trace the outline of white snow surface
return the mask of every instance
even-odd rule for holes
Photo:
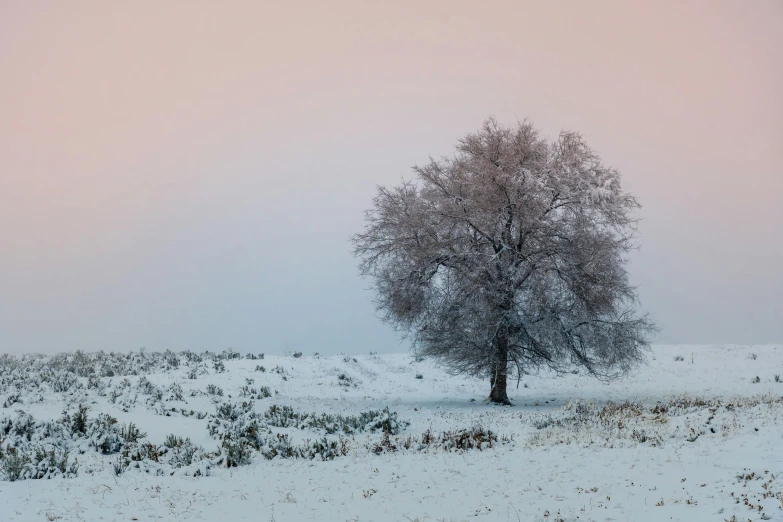
[[[358,433],[348,437],[348,454],[331,460],[265,458],[256,453],[248,465],[232,468],[214,466],[208,476],[158,475],[132,469],[116,477],[110,457],[91,449],[77,456],[80,466],[76,477],[0,482],[0,521],[144,521],[148,520],[261,521],[636,521],[729,521],[783,520],[783,383],[774,379],[783,373],[783,345],[750,346],[660,345],[652,348],[646,363],[629,376],[607,384],[582,374],[528,376],[508,386],[513,407],[485,404],[490,383],[462,376],[451,376],[435,364],[404,354],[313,357],[266,356],[264,360],[225,360],[222,374],[207,366],[208,373],[189,380],[187,366],[145,376],[156,386],[182,385],[184,400],[170,404],[210,414],[216,410],[212,396],[190,393],[214,384],[224,390],[224,401],[240,401],[240,389],[253,379],[253,387],[268,386],[274,395],[253,402],[260,414],[276,403],[303,412],[351,414],[388,407],[409,424],[397,437],[483,426],[512,441],[481,450],[453,451],[435,448],[374,453],[371,448],[383,437],[377,433]],[[207,431],[208,418],[166,416],[142,401],[125,409],[90,389],[77,399],[87,403],[90,417],[104,411],[123,423],[134,422],[153,444],[161,444],[168,433],[189,437],[196,443],[216,451],[219,444]],[[58,419],[64,409],[74,407],[77,396],[49,393],[35,400],[22,394],[20,402],[0,410],[0,415],[13,416],[21,409],[39,420]],[[641,408],[597,417],[608,402],[641,404]],[[298,440],[319,438],[318,432],[286,428]],[[113,386],[126,377],[101,377],[102,382]],[[340,386],[341,373],[353,379],[355,386]],[[589,411],[582,423],[569,421],[580,411]],[[669,413],[653,413],[654,407],[670,404]],[[285,369],[285,375],[269,371],[277,365]],[[12,390],[0,390],[0,400]]]

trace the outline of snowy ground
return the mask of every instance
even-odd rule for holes
[[[85,404],[90,417],[106,412],[123,424],[134,422],[153,445],[161,445],[169,433],[189,438],[210,454],[212,465],[195,474],[196,465],[178,470],[164,463],[128,467],[118,475],[114,469],[119,454],[103,455],[74,435],[68,446],[79,467],[74,476],[34,480],[0,481],[0,521],[103,520],[408,521],[664,521],[783,520],[783,384],[774,377],[783,374],[783,346],[655,346],[646,365],[622,381],[605,384],[583,375],[527,377],[509,392],[514,407],[484,405],[489,383],[448,375],[427,362],[415,362],[409,355],[371,355],[316,357],[267,356],[264,360],[233,359],[220,361],[226,370],[221,373],[210,358],[175,361],[178,367],[145,374],[150,384],[139,383],[142,375],[79,377],[69,384],[55,384],[52,376],[41,378],[32,370],[7,375],[0,390],[0,418],[9,424],[25,412],[41,424]],[[248,401],[259,415],[273,405],[290,406],[297,412],[351,415],[388,406],[405,423],[379,455],[375,450],[385,437],[379,432],[360,432],[344,437],[346,453],[331,460],[277,457],[269,461],[256,451],[249,464],[230,468],[221,465],[220,444],[206,429],[219,404]],[[491,430],[500,437],[489,448],[462,450],[420,444],[423,433],[454,432],[476,426]],[[287,433],[297,443],[324,435],[318,429],[274,428],[274,433]],[[273,396],[249,401],[245,388],[268,387]],[[0,433],[0,447],[7,451],[11,436]],[[171,394],[172,382],[180,385],[182,399]],[[222,395],[205,391],[210,383],[222,389]],[[403,445],[408,435],[417,438],[408,450]],[[6,370],[17,364],[5,359]]]

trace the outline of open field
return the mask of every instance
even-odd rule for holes
[[[489,382],[450,376],[428,362],[417,362],[410,355],[267,356],[263,359],[234,358],[233,354],[135,354],[131,356],[73,355],[0,359],[0,437],[4,454],[0,485],[0,519],[10,521],[85,520],[422,521],[504,520],[513,521],[710,521],[783,520],[783,381],[783,346],[682,346],[654,346],[646,365],[622,380],[605,385],[585,375],[529,376],[508,390],[514,407],[485,405]]]

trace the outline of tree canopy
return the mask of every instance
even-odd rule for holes
[[[529,121],[508,129],[489,118],[478,131],[459,140],[455,154],[414,168],[415,177],[392,187],[379,187],[363,231],[352,238],[362,275],[372,277],[382,318],[410,337],[417,354],[436,358],[451,371],[491,378],[491,401],[509,404],[506,390],[508,374],[521,376],[546,366],[561,373],[579,367],[600,378],[610,379],[630,369],[642,356],[655,325],[637,310],[638,296],[628,277],[626,255],[634,246],[637,200],[622,189],[620,173],[605,166],[577,132],[563,132],[553,141],[544,140]]]

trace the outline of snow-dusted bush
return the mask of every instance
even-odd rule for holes
[[[167,401],[184,401],[183,393],[183,389],[181,385],[175,382],[168,387],[168,394]]]
[[[236,467],[248,464],[251,462],[251,456],[253,448],[251,444],[244,438],[234,439],[228,438],[223,441],[222,446],[224,453],[224,465],[227,467]]]
[[[13,393],[8,394],[3,402],[3,408],[8,408],[17,403],[21,403],[21,395],[18,393],[11,392]]]
[[[340,373],[338,376],[338,385],[347,388],[355,388],[359,386],[354,379],[350,376],[344,373]]]
[[[453,452],[464,452],[470,450],[481,450],[492,448],[499,441],[503,444],[511,442],[512,438],[504,436],[499,438],[497,434],[491,430],[478,425],[468,429],[459,429],[438,433],[428,430],[419,437],[415,436],[409,436],[402,438],[396,437],[392,438],[387,431],[379,442],[371,444],[372,451],[377,454],[400,451],[408,451],[419,452],[435,450]]]
[[[262,455],[268,459],[274,459],[275,457],[286,458],[294,458],[330,460],[340,456],[345,456],[348,452],[346,439],[340,437],[336,440],[330,439],[323,437],[314,441],[307,440],[302,444],[297,445],[292,443],[288,434],[276,434],[276,436],[268,439],[266,444],[261,450]]]
[[[270,432],[261,419],[254,411],[252,402],[245,401],[241,403],[222,403],[217,405],[215,415],[209,420],[207,428],[211,436],[222,441],[229,440],[236,441],[243,440],[257,450],[266,440],[266,435]]]
[[[205,451],[202,446],[193,443],[187,438],[182,444],[175,446],[168,451],[168,463],[175,468],[181,468],[188,467],[203,460],[211,460],[215,456]]]
[[[325,435],[383,431],[387,433],[396,433],[408,423],[397,421],[397,413],[387,410],[364,412],[357,416],[301,414],[286,406],[273,405],[261,416],[254,411],[252,402],[226,403],[218,405],[208,424],[209,434],[219,440],[224,453],[224,464],[228,467],[238,466],[249,462],[254,451],[258,451],[266,458],[318,458],[329,460],[347,453],[347,441],[340,436],[336,440]],[[273,433],[270,426],[282,428],[290,427],[323,432],[327,434],[312,441],[308,439],[300,444],[293,443],[288,434]]]
[[[49,478],[57,476],[75,476],[79,467],[75,460],[69,463],[69,455],[72,449],[91,446],[103,453],[112,453],[118,451],[122,445],[114,427],[116,420],[105,414],[88,420],[86,407],[80,405],[77,410],[71,414],[65,412],[60,419],[49,421],[37,421],[28,413],[18,409],[15,418],[7,416],[0,418],[0,454],[2,458],[0,465],[6,480],[34,479]]]
[[[206,392],[208,395],[217,396],[223,396],[224,392],[223,389],[213,384],[208,384],[207,389],[206,387]]]
[[[0,432],[4,433],[5,443],[8,447],[28,449],[37,444],[42,444],[61,448],[78,447],[86,443],[86,447],[92,447],[101,453],[108,454],[115,453],[121,449],[123,442],[116,424],[117,420],[107,414],[99,414],[93,419],[88,418],[86,407],[79,405],[78,409],[72,413],[65,411],[60,419],[49,421],[36,421],[31,415],[19,410],[16,419],[7,418],[0,420]]]
[[[270,388],[266,386],[261,386],[257,388],[253,388],[247,385],[246,385],[241,388],[239,393],[240,397],[254,399],[261,399],[271,397],[272,395]]]
[[[272,405],[264,415],[264,419],[269,426],[282,427],[289,427],[314,430],[322,430],[329,434],[343,433],[348,435],[360,432],[387,432],[394,435],[406,427],[409,423],[397,419],[397,412],[391,412],[387,407],[382,410],[374,410],[362,412],[357,416],[346,416],[335,414],[298,413],[288,406]]]
[[[170,434],[162,445],[156,445],[149,442],[140,440],[128,443],[123,447],[122,451],[112,463],[114,474],[119,475],[131,471],[148,474],[159,475],[170,474],[168,475],[182,474],[190,476],[208,476],[212,467],[221,459],[220,452],[216,453],[206,452],[202,446],[195,444],[188,438],[183,439]]]
[[[0,461],[0,468],[6,480],[11,481],[30,479],[46,479],[56,477],[71,477],[76,476],[78,469],[78,464],[75,460],[69,463],[69,453],[67,449],[39,445],[27,451],[17,448],[9,448]]]
[[[140,439],[146,438],[147,435],[146,432],[141,432],[137,426],[132,422],[131,422],[121,428],[119,435],[127,444],[139,442]]]
[[[3,457],[0,466],[7,480],[12,482],[23,478],[24,471],[30,462],[29,457],[15,448],[10,448]]]
[[[46,374],[42,374],[41,378],[42,382],[48,382],[53,392],[58,393],[65,393],[80,387],[80,383],[75,373],[59,371],[61,372]]]

